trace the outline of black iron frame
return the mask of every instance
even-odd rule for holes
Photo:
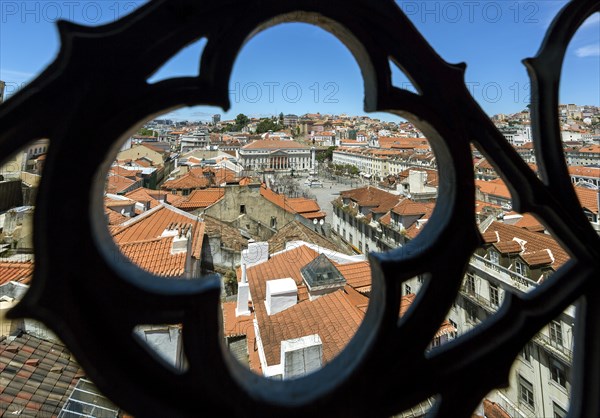
[[[63,21],[58,23],[62,47],[56,59],[38,78],[0,106],[0,155],[3,159],[37,138],[49,138],[51,142],[36,204],[34,237],[36,268],[30,290],[10,315],[32,317],[43,321],[61,337],[99,389],[134,416],[173,417],[202,415],[215,408],[224,416],[391,416],[433,395],[437,400],[430,416],[468,417],[490,390],[507,384],[510,366],[526,342],[571,304],[577,304],[574,373],[570,417],[600,416],[600,295],[598,291],[600,240],[584,216],[569,179],[563,154],[558,119],[558,88],[565,51],[577,28],[593,13],[600,11],[598,0],[574,0],[564,7],[552,24],[537,56],[525,61],[532,83],[532,120],[535,148],[541,179],[529,169],[473,99],[464,83],[465,64],[449,64],[436,54],[392,0],[153,0],[116,22],[97,27],[86,27]],[[228,84],[234,60],[246,41],[260,31],[282,22],[307,22],[332,32],[351,50],[361,69],[365,84],[365,111],[386,111],[409,119],[427,136],[435,151],[440,172],[440,193],[434,215],[417,239],[388,253],[372,254],[373,290],[365,320],[345,350],[319,372],[293,381],[274,381],[257,376],[234,361],[223,346],[217,276],[198,281],[169,281],[149,275],[111,255],[117,251],[103,221],[102,198],[103,179],[121,141],[145,121],[180,106],[211,105],[229,109]],[[476,330],[432,352],[424,352],[458,292],[470,256],[481,241],[474,217],[474,188],[471,143],[487,157],[509,186],[515,210],[536,214],[569,253],[572,259],[534,292],[526,295],[508,294],[500,310]],[[184,323],[184,345],[190,368],[180,375],[167,368],[131,337],[136,324]],[[200,75],[147,83],[147,78],[180,49],[203,37],[208,40],[200,61]],[[415,304],[399,322],[397,315],[403,281],[417,275],[427,278]],[[392,86],[389,59],[400,67],[418,90],[416,94]],[[75,160],[80,168],[76,178],[62,168]]]

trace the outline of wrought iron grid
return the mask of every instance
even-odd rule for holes
[[[596,0],[574,0],[566,5],[551,25],[537,57],[525,61],[533,85],[532,120],[535,149],[542,178],[530,171],[472,98],[464,83],[465,64],[449,64],[437,55],[393,1],[343,0],[153,0],[119,21],[99,27],[86,27],[63,21],[58,23],[62,46],[56,60],[34,81],[0,107],[0,156],[6,157],[37,138],[50,138],[51,144],[36,204],[34,237],[36,266],[30,291],[10,315],[32,317],[43,321],[60,336],[98,387],[120,406],[139,417],[196,417],[215,407],[225,416],[390,416],[435,395],[436,402],[429,415],[437,417],[468,417],[490,390],[507,384],[509,368],[525,343],[570,304],[577,303],[573,394],[570,417],[600,416],[600,299],[597,283],[600,255],[599,239],[584,216],[571,186],[561,147],[557,108],[561,68],[568,42],[585,19],[600,8]],[[228,84],[233,63],[244,42],[258,32],[281,22],[307,22],[331,32],[351,50],[361,69],[365,84],[365,110],[391,112],[413,121],[434,146],[440,172],[440,193],[434,215],[417,239],[388,253],[372,254],[373,290],[365,320],[345,350],[320,371],[297,380],[278,382],[259,377],[235,362],[223,347],[220,324],[218,278],[196,281],[166,281],[115,261],[115,248],[102,220],[102,182],[120,141],[144,121],[180,106],[211,105],[229,109]],[[471,142],[488,158],[510,188],[516,211],[535,213],[571,255],[571,261],[527,296],[508,293],[499,312],[475,331],[425,355],[425,350],[456,296],[472,252],[481,241],[474,219],[474,186],[470,147]],[[184,323],[184,343],[190,369],[178,375],[167,369],[131,338],[134,325]],[[168,79],[151,85],[145,80],[181,48],[202,37],[208,41],[201,58],[199,76]],[[419,274],[428,277],[413,308],[399,322],[397,315],[402,281]],[[398,65],[417,88],[418,95],[392,86],[388,58]],[[81,171],[74,179],[64,167],[77,159]]]

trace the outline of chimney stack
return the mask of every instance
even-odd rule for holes
[[[246,265],[244,262],[241,266],[242,274],[241,280],[238,284],[237,300],[236,313],[236,317],[241,316],[249,316],[251,313],[248,307],[248,305],[250,298],[249,286],[247,282],[246,269]]]

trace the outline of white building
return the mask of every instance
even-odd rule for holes
[[[494,314],[502,305],[507,292],[521,294],[531,292],[569,259],[568,255],[550,235],[495,221],[486,223],[487,227],[482,232],[485,243],[472,256],[459,294],[446,319],[457,329],[457,337],[469,331]],[[523,349],[511,369],[508,388],[493,391],[486,398],[495,402],[514,418],[565,417],[569,406],[569,397],[572,383],[570,374],[573,358],[573,329],[575,310],[571,305],[536,335]],[[424,281],[420,276],[404,282],[403,294],[418,292]]]
[[[266,170],[283,171],[287,172],[292,170],[299,171],[308,171],[313,169],[312,162],[311,149],[295,141],[279,140],[258,140],[246,145],[239,150],[239,163],[243,166],[245,170]]]

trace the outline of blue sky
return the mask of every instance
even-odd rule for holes
[[[488,114],[517,112],[529,103],[529,83],[522,59],[536,54],[546,29],[564,1],[506,1],[397,1],[401,7],[433,47],[447,62],[467,62],[466,80],[474,97]],[[269,29],[250,40],[238,56],[231,78],[230,89],[232,108],[222,118],[232,118],[239,113],[255,116],[283,113],[345,113],[355,115],[363,114],[363,82],[358,66],[350,53],[335,37],[316,27],[305,24],[286,24]],[[140,1],[111,0],[91,1],[16,1],[0,0],[0,79],[6,81],[8,97],[42,71],[54,58],[59,48],[55,22],[58,17],[84,24],[97,25],[111,21],[144,3]],[[563,103],[600,105],[600,19],[597,13],[581,27],[569,47],[561,84],[560,99]],[[204,44],[200,42],[187,48],[166,64],[150,81],[181,75],[193,75],[197,70],[198,57]],[[183,108],[167,116],[175,119],[206,120],[214,113],[224,113],[221,109],[213,107]],[[406,78],[393,67],[393,80],[396,85],[406,87]],[[370,114],[385,120],[399,120],[391,114]]]

